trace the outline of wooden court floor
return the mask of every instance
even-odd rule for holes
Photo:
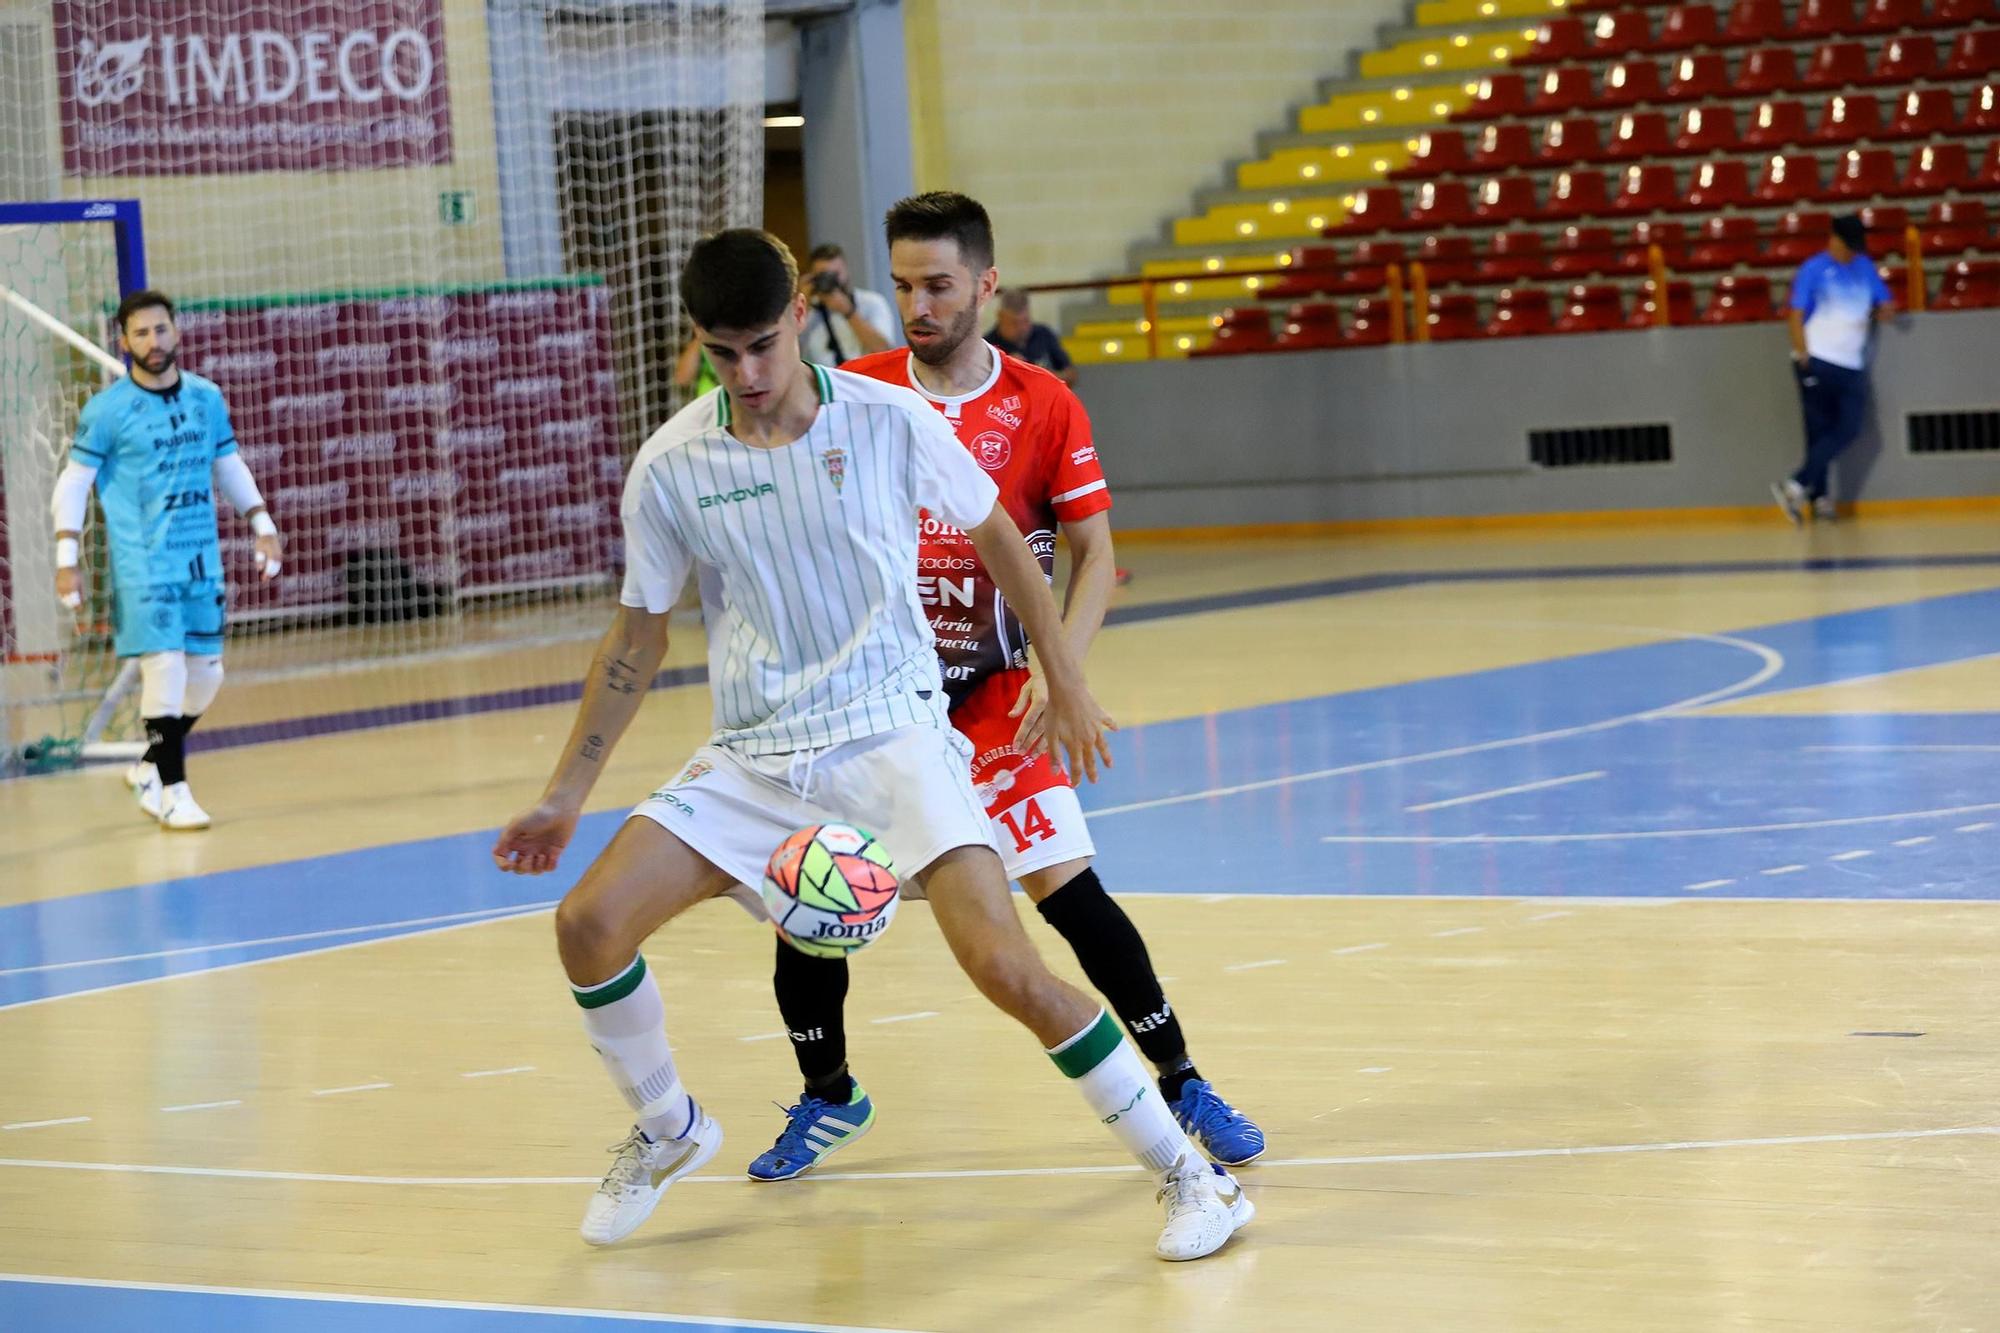
[[[1771,524],[1130,546],[1136,577],[1090,663],[1099,693],[1123,724],[1114,773],[1089,795],[1103,876],[1145,931],[1204,1073],[1267,1128],[1269,1156],[1240,1173],[1260,1212],[1223,1253],[1189,1266],[1155,1261],[1153,1196],[1029,1040],[977,999],[918,906],[857,963],[849,1019],[855,1070],[881,1108],[877,1129],[811,1178],[754,1186],[738,1173],[773,1137],[796,1082],[768,989],[770,938],[727,904],[697,910],[650,944],[683,1074],[728,1133],[721,1155],[623,1246],[591,1251],[573,1230],[623,1121],[555,968],[547,905],[580,870],[522,883],[486,869],[484,839],[539,786],[570,709],[562,703],[225,749],[196,757],[195,784],[218,824],[199,838],[143,826],[114,775],[97,771],[0,785],[0,1330],[126,1328],[1435,1329],[2000,1329],[2000,979],[2000,764],[2000,544],[1989,519],[1870,520],[1803,535]],[[585,852],[701,738],[706,694],[697,684],[658,691],[612,765],[575,850]],[[225,690],[216,727],[427,698],[420,671]],[[449,688],[467,695],[558,681],[566,652],[546,647],[455,666]],[[1081,980],[1061,941],[1026,912],[1051,962]],[[695,626],[671,660],[699,661]]]

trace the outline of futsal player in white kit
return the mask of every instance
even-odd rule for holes
[[[1094,780],[1110,723],[1089,693],[1045,578],[992,484],[928,403],[907,389],[802,363],[797,344],[806,313],[790,251],[765,232],[732,229],[698,243],[681,274],[681,295],[721,383],[661,427],[636,456],[621,505],[628,565],[620,609],[593,662],[576,722],[541,801],[507,825],[493,851],[501,869],[538,875],[554,868],[605,760],[636,712],[667,647],[668,613],[690,573],[697,575],[705,612],[715,731],[670,781],[641,804],[556,910],[557,946],[588,1035],[637,1120],[584,1216],[583,1238],[604,1245],[626,1236],[648,1217],[670,1185],[711,1160],[723,1134],[683,1085],[666,1037],[661,997],[639,948],[663,924],[699,901],[729,894],[750,905],[770,852],[795,828],[834,820],[868,827],[890,851],[908,892],[926,896],[957,961],[989,1001],[1025,1025],[1125,1147],[1155,1174],[1167,1215],[1155,1252],[1171,1260],[1214,1252],[1255,1210],[1233,1177],[1205,1161],[1164,1104],[1114,1018],[1046,969],[1022,928],[968,770],[969,748],[950,725],[931,629],[917,598],[917,511],[927,510],[964,531],[1034,642],[1047,686],[1047,747]]]

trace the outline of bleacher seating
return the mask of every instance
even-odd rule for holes
[[[2000,306],[2000,261],[1979,261],[1959,260],[1946,269],[1936,302],[1940,309],[1974,309]]]
[[[1554,330],[1561,333],[1599,332],[1623,328],[1624,316],[1622,295],[1618,287],[1608,283],[1576,284],[1569,288]]]
[[[1553,328],[1547,292],[1538,287],[1507,287],[1498,292],[1494,299],[1494,315],[1483,330],[1487,337],[1528,336],[1551,332]],[[1434,324],[1433,337],[1437,336]]]
[[[1767,321],[1777,317],[1772,303],[1770,279],[1764,275],[1729,274],[1717,279],[1709,304],[1700,317],[1700,322],[1706,324],[1733,324]]]

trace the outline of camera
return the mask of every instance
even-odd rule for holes
[[[809,285],[814,294],[822,296],[843,288],[839,275],[832,268],[811,274],[809,278]]]

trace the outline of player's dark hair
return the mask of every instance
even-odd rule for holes
[[[691,250],[680,274],[680,295],[691,319],[701,329],[739,331],[759,329],[776,322],[796,295],[799,272],[790,250],[776,236],[758,229],[740,228],[721,231],[700,240]]]
[[[175,316],[175,305],[165,293],[151,289],[141,289],[130,293],[121,300],[114,314],[114,321],[121,336],[126,332],[129,317],[142,310],[157,307],[165,308],[171,321]]]
[[[919,241],[950,240],[957,242],[961,255],[975,274],[993,266],[995,249],[990,219],[982,204],[961,193],[936,191],[904,198],[892,206],[885,217],[887,243],[906,239]]]
[[[809,263],[826,260],[845,259],[844,249],[836,243],[827,242],[816,246],[810,251],[808,258]]]

